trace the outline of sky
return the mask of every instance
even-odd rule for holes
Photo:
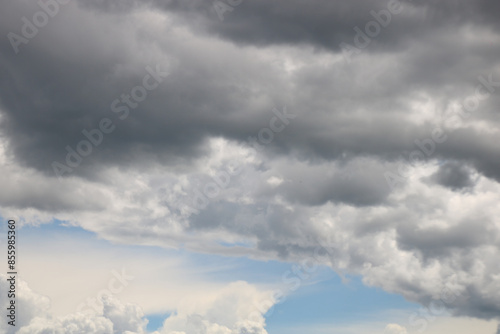
[[[7,220],[16,220],[18,257],[18,323],[15,328],[2,321],[0,333],[275,334],[313,333],[318,334],[500,333],[500,147],[500,93],[500,3],[492,0],[85,0],[19,0],[0,4],[0,207],[2,252],[6,251]],[[1,305],[8,305],[6,269],[0,272]]]

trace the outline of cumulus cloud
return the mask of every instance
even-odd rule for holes
[[[184,304],[179,306],[176,313],[168,318],[164,323],[160,332],[163,334],[216,334],[220,333],[231,334],[266,334],[264,314],[272,307],[275,301],[269,292],[262,292],[245,282],[235,282],[223,289],[214,296],[209,297],[205,300],[198,300],[196,301],[186,300]]]
[[[147,323],[141,310],[138,306],[130,304],[124,304],[117,300],[109,296],[104,296],[101,304],[102,308],[99,312],[94,311],[85,313],[75,313],[60,317],[55,317],[50,314],[50,299],[31,290],[23,279],[17,282],[16,306],[17,318],[15,327],[11,326],[4,322],[0,325],[4,333],[31,334],[56,333],[70,333],[75,334],[94,333],[111,334],[116,333],[137,334],[141,334],[145,333],[145,327]],[[0,285],[3,291],[7,291],[7,276],[0,274]],[[9,299],[5,298],[2,303],[2,307],[7,305]]]
[[[17,280],[16,277],[16,292],[17,292],[15,300],[16,304],[16,318],[15,327],[9,325],[6,321],[2,321],[0,325],[0,329],[5,333],[11,334],[16,332],[16,329],[27,325],[36,317],[40,314],[44,314],[50,309],[50,301],[48,298],[35,293],[29,288],[26,282]],[[10,282],[6,280],[12,277],[0,273],[0,286],[2,290],[2,297],[10,288]],[[10,306],[10,298],[2,298],[1,305],[2,309],[5,310]]]
[[[0,186],[10,191],[0,193],[2,215],[19,216],[22,223],[38,224],[51,221],[54,217],[97,233],[101,238],[122,243],[179,247],[202,252],[296,261],[313,258],[335,269],[363,275],[366,284],[378,286],[426,305],[438,301],[456,314],[488,318],[498,317],[500,296],[498,203],[500,194],[499,125],[498,110],[500,79],[498,56],[500,50],[499,25],[494,13],[499,4],[489,0],[407,2],[386,28],[348,62],[339,43],[354,43],[355,29],[374,19],[372,12],[387,8],[386,1],[329,1],[246,1],[220,22],[209,2],[196,0],[163,2],[73,1],[15,53],[8,39],[0,40],[0,105],[1,113]],[[262,322],[239,322],[234,317],[223,324],[213,321],[207,310],[178,314],[184,325],[171,329],[182,333],[187,325],[208,330],[263,332]],[[41,9],[33,1],[8,2],[0,15],[0,30],[21,33],[22,19]],[[93,136],[96,146],[76,164],[75,149],[82,151],[88,132],[99,128],[105,118],[115,127],[112,133]],[[134,89],[156,76],[168,72],[143,101]],[[115,314],[116,306],[107,312],[99,326],[122,319],[118,314],[136,314],[125,307]],[[60,180],[54,173],[54,162],[68,165]],[[387,172],[395,174],[395,184],[387,184]],[[325,257],[316,257],[318,245],[323,245]],[[135,91],[136,102],[126,102]],[[125,323],[126,328],[136,328],[137,323]]]
[[[406,334],[408,333],[405,327],[403,327],[397,324],[388,324],[385,329],[384,333],[387,334]]]
[[[264,315],[273,305],[275,301],[269,291],[262,291],[244,281],[239,281],[230,284],[217,291],[188,298],[182,302],[172,315],[165,320],[163,325],[155,334],[218,334],[222,333],[231,334],[267,334]],[[56,333],[85,334],[89,333],[110,334],[116,333],[129,334],[146,334],[146,326],[148,322],[140,306],[129,303],[124,303],[109,295],[103,296],[99,304],[99,308],[56,317],[51,314],[49,299],[32,291],[24,281],[18,281],[18,287],[17,308],[18,320],[15,327],[9,326],[3,321],[0,328],[4,333],[31,334]],[[7,287],[6,275],[1,275],[1,286],[4,292]],[[7,300],[1,304],[6,307]]]

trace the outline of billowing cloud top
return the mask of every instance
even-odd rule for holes
[[[50,302],[48,298],[32,291],[24,280],[17,283],[18,289],[18,321],[16,326],[11,326],[4,322],[0,323],[0,331],[7,334],[43,334],[47,333],[68,334],[87,334],[91,333],[106,334],[118,333],[123,334],[147,334],[146,326],[148,322],[139,306],[129,303],[122,303],[110,294],[101,296],[96,308],[78,312],[71,313],[65,316],[55,317],[49,312]],[[188,300],[183,305],[179,305],[177,312],[166,320],[161,328],[152,334],[192,334],[196,333],[213,334],[267,334],[263,313],[267,311],[274,301],[269,292],[263,292],[245,282],[235,282],[218,292],[216,296],[200,297]],[[4,291],[8,290],[8,276],[0,274],[0,288]],[[270,301],[265,307],[257,308],[253,305],[257,302],[262,304],[262,300]],[[9,305],[9,301],[5,298],[1,303],[3,308]]]
[[[454,313],[492,319],[500,314],[499,214],[500,184],[499,114],[500,66],[499,2],[490,0],[354,1],[255,0],[219,2],[197,0],[135,1],[54,1],[7,1],[0,12],[0,108],[1,112],[0,187],[0,204],[3,215],[19,216],[25,223],[47,222],[54,218],[63,219],[115,242],[185,248],[201,252],[249,256],[260,259],[312,260],[330,265],[336,270],[363,275],[366,284],[378,286],[417,302],[450,308]]]

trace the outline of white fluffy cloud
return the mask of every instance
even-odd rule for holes
[[[384,333],[387,334],[406,334],[408,333],[405,327],[403,327],[397,324],[388,324],[385,329]]]
[[[265,320],[263,316],[275,302],[269,292],[262,292],[245,282],[234,282],[216,294],[203,300],[187,300],[177,309],[176,313],[167,319],[160,333],[167,334],[267,334],[265,327]]]
[[[38,294],[30,289],[25,281],[17,279],[16,310],[16,327],[8,325],[5,321],[1,322],[0,328],[4,333],[29,334],[44,334],[48,333],[57,334],[86,334],[90,333],[109,334],[117,333],[132,334],[140,334],[145,333],[145,326],[148,322],[143,317],[144,315],[138,306],[130,304],[124,304],[106,295],[102,300],[101,309],[99,312],[75,313],[60,317],[53,317],[50,311],[50,301],[48,298]],[[7,291],[7,276],[0,274],[0,287],[3,291]],[[5,309],[9,299],[5,298],[2,302],[2,308]]]
[[[267,334],[264,315],[275,302],[270,292],[262,291],[244,281],[239,281],[230,284],[216,291],[189,297],[184,300],[155,334]],[[16,327],[9,326],[3,321],[0,328],[5,334],[87,334],[91,333],[100,334],[145,334],[147,321],[141,308],[137,305],[121,302],[113,296],[102,296],[99,310],[87,309],[85,311],[72,313],[62,316],[55,316],[51,313],[49,299],[32,291],[24,281],[18,281],[17,308],[17,318]],[[0,286],[3,292],[7,290],[6,275],[1,275]],[[2,309],[9,300],[2,301]]]

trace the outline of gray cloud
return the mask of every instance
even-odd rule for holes
[[[437,172],[431,176],[431,180],[445,187],[455,190],[460,190],[465,188],[469,188],[473,187],[474,183],[473,177],[471,176],[470,171],[467,167],[460,163],[456,162],[447,162],[441,166]]]
[[[327,262],[337,270],[364,275],[365,281],[424,304],[429,303],[444,285],[452,284],[461,296],[449,307],[457,314],[496,318],[499,308],[497,203],[500,177],[499,122],[498,112],[500,77],[498,58],[500,44],[495,1],[413,1],[349,64],[339,48],[340,42],[353,43],[355,25],[362,27],[373,18],[369,11],[385,9],[387,1],[245,1],[220,22],[208,1],[111,1],[73,2],[65,6],[26,44],[21,44],[16,55],[7,37],[0,40],[1,171],[10,177],[0,178],[1,185],[11,190],[0,196],[3,213],[21,212],[25,220],[50,221],[51,217],[71,221],[111,241],[187,248],[198,251],[298,261],[313,256],[319,242],[330,245]],[[74,150],[85,137],[82,131],[99,128],[102,118],[108,118],[116,128],[59,182],[52,167],[53,160],[65,164],[67,146]],[[41,8],[34,2],[20,1],[6,3],[0,15],[0,31],[21,33],[23,15],[29,19]],[[231,159],[240,163],[243,170],[193,213],[195,197]],[[296,116],[261,150],[254,152],[249,143],[275,116],[271,109],[284,106]],[[157,65],[170,74],[121,120],[127,106],[121,95],[131,93]],[[392,190],[386,183],[385,172],[394,170],[417,149],[424,158],[410,166],[399,187]],[[437,128],[447,137],[441,142],[429,142]],[[472,101],[475,105],[469,113],[459,106]],[[457,122],[449,122],[455,110],[462,110]],[[120,112],[110,106],[117,98]],[[225,247],[222,241],[239,246]]]

